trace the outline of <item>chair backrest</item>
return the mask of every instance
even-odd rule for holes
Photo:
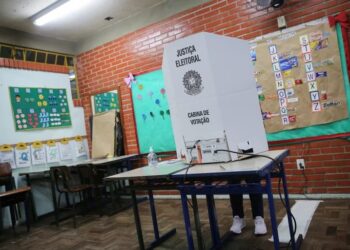
[[[50,173],[51,177],[54,182],[56,189],[59,192],[63,192],[66,190],[70,191],[70,189],[72,178],[71,174],[67,166],[59,166],[57,167],[51,167],[50,169]]]
[[[12,171],[10,163],[6,162],[2,163],[0,163],[0,177],[11,176],[12,176]]]
[[[5,190],[8,191],[15,188],[14,180],[12,176],[12,171],[10,163],[6,162],[4,163],[0,163],[0,186],[5,186]]]
[[[96,166],[89,164],[83,164],[77,166],[80,178],[82,184],[87,184],[96,186],[102,183],[103,183],[103,174],[101,177],[101,173],[98,170]]]

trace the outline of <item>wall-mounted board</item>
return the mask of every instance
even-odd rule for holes
[[[156,152],[174,151],[176,149],[174,140],[166,91],[164,85],[163,74],[161,70],[157,70],[142,75],[136,76],[136,83],[132,83],[132,97],[134,109],[134,113],[136,122],[138,140],[140,153],[148,153],[151,145]]]
[[[72,126],[68,103],[66,89],[27,87],[9,87],[9,90],[14,122],[16,131],[38,129],[46,128],[65,127]]]
[[[115,89],[115,91],[112,91],[101,93],[91,96],[91,101],[93,114],[97,114],[110,111],[111,110],[120,110],[120,106],[118,97],[118,93]]]

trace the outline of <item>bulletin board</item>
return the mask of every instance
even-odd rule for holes
[[[61,127],[68,127],[72,125],[70,114],[66,89],[52,88],[21,87],[9,87],[10,98],[11,102],[13,117],[16,131],[20,131],[37,129]]]
[[[118,95],[117,91],[111,91],[109,92],[101,93],[93,96],[92,98],[94,114],[96,114],[106,112],[112,110],[118,110],[120,109],[119,104]]]
[[[131,88],[132,92],[132,97],[137,130],[138,141],[140,153],[148,153],[151,145],[153,147],[154,151],[159,152],[174,151],[176,148],[174,140],[166,91],[164,85],[163,75],[161,70],[157,70],[152,72],[136,76],[136,83],[133,83]]]
[[[257,83],[257,88],[265,126],[269,141],[301,138],[350,132],[349,105],[350,94],[349,89],[349,81],[346,69],[344,53],[340,28],[330,28],[327,22],[320,22],[316,24],[308,25],[301,29],[295,30],[260,40],[253,46],[252,57],[255,64],[255,71]]]

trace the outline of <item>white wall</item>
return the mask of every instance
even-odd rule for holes
[[[15,144],[19,142],[32,142],[37,140],[60,139],[66,137],[82,136],[86,135],[84,116],[84,110],[80,107],[74,107],[72,99],[69,79],[67,74],[45,72],[4,68],[0,68],[0,145],[5,144]],[[65,128],[55,128],[16,132],[15,129],[9,92],[9,86],[25,87],[60,88],[65,88],[67,92],[68,103],[72,121],[72,126]],[[32,191],[34,198],[38,215],[49,213],[53,210],[50,187],[48,181],[32,181]],[[25,185],[25,180],[21,177],[17,175],[21,172],[28,171],[41,166],[33,166],[29,168],[14,169],[13,174],[16,180],[17,186],[21,186]],[[5,226],[10,225],[9,215],[7,214],[4,222]],[[9,213],[4,209],[3,213]]]
[[[77,108],[73,106],[72,98],[69,79],[67,74],[45,72],[15,69],[4,68],[0,68],[0,144],[15,144],[19,142],[32,142],[38,140],[59,139],[65,137],[71,137],[79,135],[86,135],[83,109],[79,107]],[[9,92],[9,86],[23,87],[64,88],[67,90],[68,103],[72,121],[72,127],[60,128],[42,129],[27,131],[20,131],[16,132],[14,125],[14,121],[13,117]]]

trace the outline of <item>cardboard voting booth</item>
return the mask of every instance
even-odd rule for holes
[[[252,65],[250,58],[250,50],[248,42],[243,40],[202,32],[175,41],[166,45],[164,50],[163,67],[166,91],[167,91],[173,129],[178,157],[185,154],[188,161],[195,160],[205,162],[227,161],[237,159],[238,155],[225,152],[216,152],[215,149],[228,149],[233,151],[257,153],[268,150],[267,142],[258,100]]]

